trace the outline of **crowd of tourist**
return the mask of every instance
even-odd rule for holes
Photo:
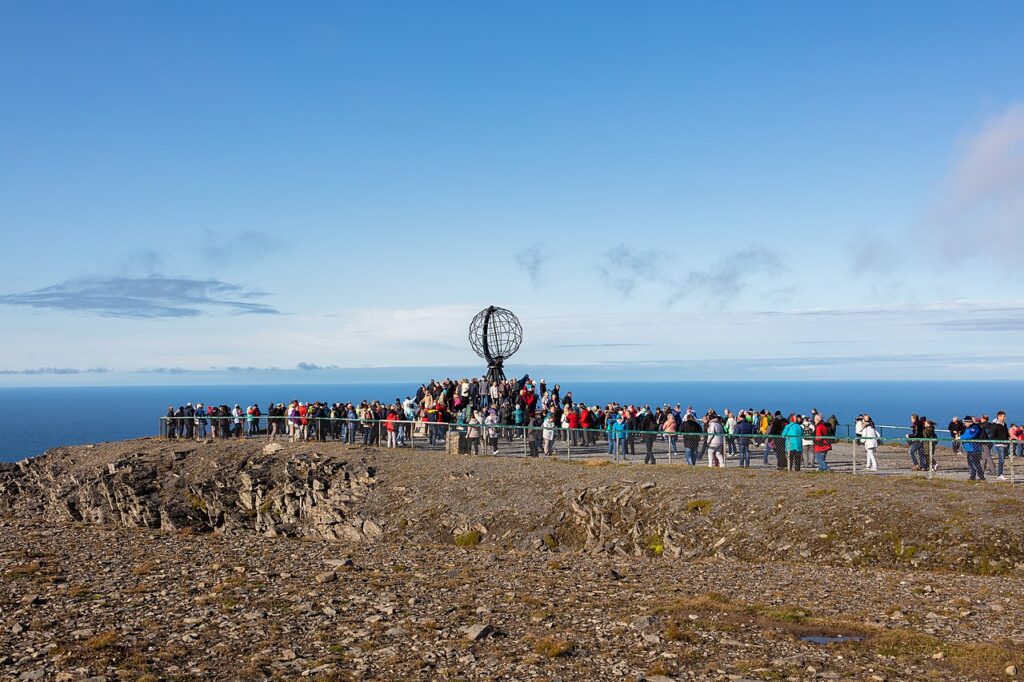
[[[356,403],[301,402],[271,403],[265,407],[191,404],[168,409],[165,419],[166,437],[191,439],[260,437],[342,442],[401,447],[412,437],[425,438],[431,446],[441,443],[453,426],[464,436],[470,452],[500,454],[502,447],[520,438],[529,456],[553,455],[556,441],[564,441],[571,447],[595,447],[599,441],[606,444],[609,456],[626,459],[636,456],[639,445],[646,463],[655,464],[654,445],[660,437],[672,455],[682,455],[691,466],[706,460],[708,467],[725,466],[726,457],[735,457],[740,467],[749,467],[753,456],[760,456],[765,466],[773,459],[778,470],[797,470],[812,465],[821,472],[829,470],[828,455],[837,439],[837,416],[825,417],[815,409],[805,415],[749,408],[735,412],[708,410],[699,417],[692,407],[625,404],[587,405],[555,385],[525,377],[491,384],[482,378],[435,381],[420,386],[415,395],[391,402],[367,401]],[[972,479],[984,479],[986,471],[1004,479],[1004,463],[1012,445],[1015,457],[1024,454],[1024,427],[1006,423],[1006,413],[998,412],[995,419],[954,418],[948,425],[953,452],[964,452]],[[913,470],[936,470],[935,448],[938,442],[935,421],[912,414],[907,442]],[[876,452],[884,438],[868,414],[857,416],[854,436],[865,451],[867,469],[878,470]]]

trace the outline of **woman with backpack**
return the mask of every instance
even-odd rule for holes
[[[867,456],[866,468],[873,471],[877,471],[878,469],[875,453],[879,444],[879,440],[880,436],[874,424],[869,415],[863,415],[862,419],[860,437]]]

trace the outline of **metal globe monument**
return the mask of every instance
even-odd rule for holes
[[[494,306],[490,306],[477,314],[470,323],[469,332],[469,341],[474,351],[488,363],[487,380],[491,383],[497,383],[505,380],[503,362],[519,350],[522,340],[522,327],[517,317],[509,310]]]

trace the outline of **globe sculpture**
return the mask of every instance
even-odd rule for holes
[[[471,322],[469,329],[469,341],[474,351],[488,363],[487,380],[491,383],[504,382],[503,362],[519,350],[522,340],[522,327],[518,319],[511,311],[494,306],[490,306],[476,315]]]

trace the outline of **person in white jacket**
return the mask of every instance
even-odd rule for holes
[[[879,434],[875,427],[871,418],[867,415],[863,415],[861,422],[860,438],[866,452],[867,459],[866,468],[870,470],[878,470],[877,463],[875,456],[875,452],[879,443]]]
[[[555,420],[553,415],[549,412],[545,417],[542,424],[543,428],[543,451],[546,456],[550,456],[554,454],[555,426]]]
[[[712,416],[708,423],[707,428],[708,462],[708,467],[724,467],[724,429],[721,421],[717,414]]]

